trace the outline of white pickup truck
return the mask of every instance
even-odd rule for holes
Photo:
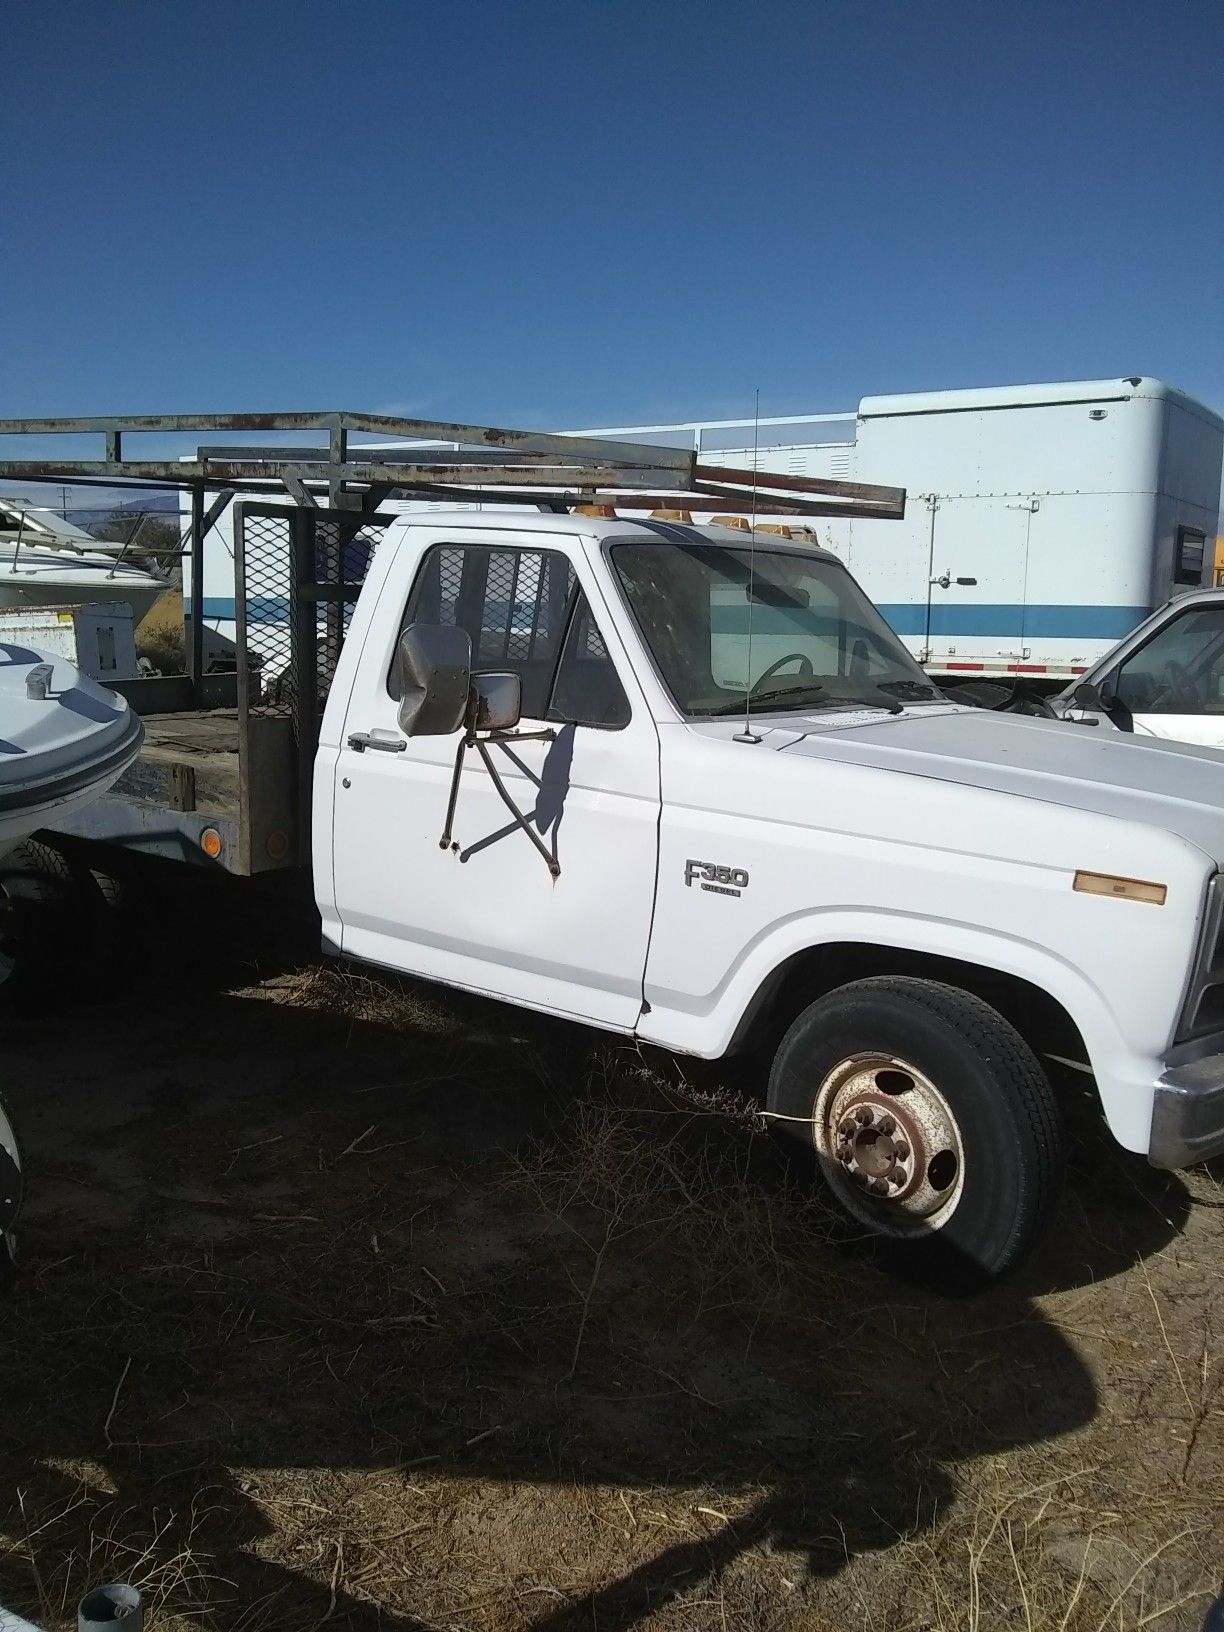
[[[1181,594],[1162,605],[1075,682],[1050,701],[1053,712],[1076,723],[1135,733],[1137,737],[1169,739],[1216,749],[1224,748],[1224,589],[1216,588]]]
[[[767,1110],[783,1130],[813,1146],[834,1198],[856,1222],[914,1252],[998,1274],[1024,1254],[1050,1213],[1062,1164],[1059,1102],[1041,1061],[1050,1054],[1090,1067],[1115,1139],[1161,1166],[1178,1167],[1224,1152],[1224,760],[1185,747],[953,705],[939,694],[836,557],[802,543],[710,527],[590,516],[431,511],[393,520],[372,558],[328,694],[313,775],[314,884],[327,950],[522,1004],[706,1059],[748,1049],[768,1055]]]

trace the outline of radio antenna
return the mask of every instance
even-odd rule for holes
[[[754,416],[753,466],[750,521],[749,572],[747,602],[748,624],[747,663],[744,722],[742,731],[735,734],[733,741],[757,745],[762,739],[751,730],[751,718],[754,588],[755,584],[755,522],[759,474],[759,386],[755,393]]]

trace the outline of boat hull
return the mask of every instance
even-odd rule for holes
[[[169,585],[165,576],[100,548],[93,550],[31,542],[19,547],[14,540],[0,539],[0,609],[57,607],[114,602],[129,604],[137,624]]]
[[[143,740],[143,728],[139,716],[129,715],[129,729],[120,742],[108,746],[105,753],[74,767],[70,772],[31,783],[13,792],[0,792],[0,858],[38,831],[50,827],[89,805],[108,791],[137,757]]]
[[[6,571],[0,568],[0,610],[47,608],[112,603],[125,604],[131,607],[135,624],[139,623],[168,587],[159,583],[107,578],[103,576],[54,579]]]

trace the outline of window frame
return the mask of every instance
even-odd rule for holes
[[[1207,534],[1205,530],[1188,524],[1178,525],[1175,537],[1172,580],[1174,584],[1189,587],[1204,587],[1203,575],[1207,562]],[[1187,577],[1184,565],[1185,546],[1192,540],[1198,543],[1199,551],[1199,562],[1197,575]]]
[[[1116,699],[1126,708],[1133,707],[1119,696],[1118,686],[1123,671],[1137,659],[1142,657],[1157,641],[1169,635],[1195,613],[1214,609],[1211,603],[1197,605],[1192,603],[1185,605],[1115,662],[1099,684],[1098,690],[1111,701]],[[1187,710],[1154,710],[1145,705],[1131,711],[1140,714],[1152,713],[1161,715],[1199,717],[1198,714],[1187,716]]]
[[[612,648],[595,614],[593,602],[582,580],[578,559],[554,543],[540,541],[539,535],[525,535],[525,539],[476,539],[436,538],[425,547],[407,590],[384,680],[384,687],[393,701],[398,701],[391,688],[399,639],[408,622],[408,611],[436,552],[446,550],[487,553],[501,551],[518,555],[554,556],[568,567],[571,577],[560,619],[560,633],[554,657],[547,672],[545,710],[540,714],[524,712],[523,718],[544,724],[607,731],[625,730],[633,720],[633,700],[613,656]],[[619,724],[552,718],[558,678],[574,624],[583,603],[604,648],[626,705],[628,717]],[[478,650],[474,642],[472,674],[520,672],[508,658],[501,667],[477,663]],[[466,587],[466,571],[462,571],[456,605],[457,614]],[[487,572],[481,593],[482,609],[487,590]],[[456,616],[456,627],[465,627]]]
[[[596,619],[591,600],[575,570],[575,581],[571,590],[565,625],[550,683],[547,706],[543,719],[546,724],[580,726],[588,729],[606,731],[620,731],[629,727],[633,717],[633,706],[631,698],[613,658],[609,643]],[[575,627],[583,602],[592,625],[604,649],[607,662],[611,668],[627,710],[626,718],[617,723],[555,718],[553,712],[557,686],[571,635]]]

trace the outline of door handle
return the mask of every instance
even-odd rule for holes
[[[396,753],[406,751],[407,740],[389,735],[376,735],[372,733],[359,732],[348,735],[347,745],[359,754],[367,749]]]

